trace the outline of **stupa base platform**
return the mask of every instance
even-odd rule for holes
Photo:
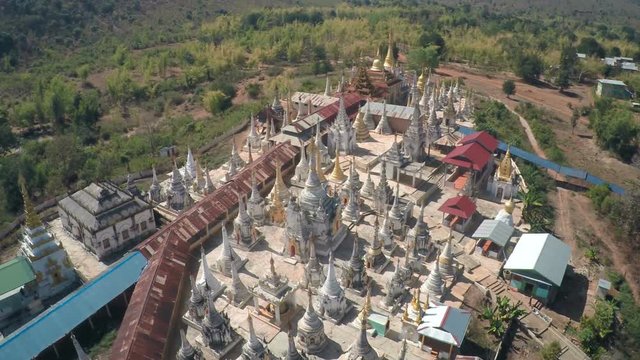
[[[245,251],[252,251],[253,247],[254,249],[261,241],[265,239],[265,236],[261,233],[256,239],[255,241],[249,244],[242,242],[243,241],[237,242],[231,242],[231,247],[239,249]]]
[[[225,359],[227,354],[231,352],[243,339],[237,334],[234,339],[222,349],[212,349],[203,343],[202,336],[200,335],[196,338],[196,342],[202,351],[206,359],[214,359],[216,360],[221,359]]]

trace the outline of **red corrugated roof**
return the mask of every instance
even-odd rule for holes
[[[472,142],[455,148],[449,153],[448,153],[442,161],[451,164],[468,169],[478,170],[476,171],[482,170],[487,163],[491,158],[491,153],[486,150],[483,146],[475,142]]]
[[[347,113],[350,118],[354,117],[358,110],[359,104],[361,97],[357,94],[356,93],[345,94],[343,98],[345,107]],[[320,109],[316,112],[324,118],[325,123],[332,123],[337,116],[338,111],[339,107],[339,101],[337,101]]]
[[[300,150],[289,143],[282,143],[276,145],[266,153],[244,168],[229,182],[222,185],[191,208],[179,215],[177,219],[160,230],[136,247],[149,259],[154,254],[164,240],[164,234],[169,232],[174,228],[182,227],[184,221],[194,225],[184,229],[189,236],[193,236],[200,231],[205,229],[209,223],[219,219],[230,210],[235,208],[238,203],[238,196],[249,196],[251,191],[251,170],[255,168],[256,180],[259,184],[275,175],[276,159],[282,164],[286,164],[292,161]]]
[[[251,170],[255,170],[257,182],[262,182],[274,176],[276,161],[285,164],[292,163],[299,150],[289,143],[282,143],[275,146],[262,156],[244,168],[229,182],[221,186],[194,206],[180,215],[176,220],[161,229],[152,236],[137,246],[141,253],[150,260],[136,285],[119,331],[112,347],[111,359],[162,359],[172,327],[172,321],[176,318],[174,313],[181,284],[190,258],[189,249],[192,242],[196,240],[196,234],[205,230],[209,224],[222,220],[226,213],[234,209],[238,202],[237,192],[242,196],[248,196],[250,189]]]
[[[497,139],[491,135],[486,131],[482,131],[470,134],[461,139],[460,144],[467,144],[474,142],[480,144],[484,148],[491,154],[493,154],[497,148],[499,143]]]
[[[469,197],[465,196],[458,196],[453,198],[446,200],[444,204],[440,206],[439,211],[460,217],[464,219],[468,219],[475,213],[476,209],[476,205]]]
[[[173,314],[189,255],[189,241],[180,235],[178,231],[173,230],[166,235],[166,241],[162,243],[156,254],[148,264],[136,285],[116,338],[113,344],[110,359],[162,359],[170,330]]]

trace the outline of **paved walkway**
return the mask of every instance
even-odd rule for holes
[[[101,262],[92,254],[83,248],[82,244],[78,241],[74,239],[63,229],[60,218],[57,218],[49,223],[49,231],[61,242],[74,266],[82,278],[86,281],[91,280],[107,269],[107,265]]]

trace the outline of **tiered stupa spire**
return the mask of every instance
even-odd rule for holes
[[[386,100],[384,100],[383,105],[383,112],[375,130],[378,134],[383,134],[388,135],[392,133],[392,131],[389,124],[387,116],[386,104]]]
[[[336,150],[336,154],[334,162],[334,167],[332,172],[329,177],[329,180],[339,183],[341,183],[346,180],[347,177],[345,175],[342,170],[340,163],[340,156],[339,158],[340,152]]]
[[[356,134],[356,142],[362,142],[367,141],[370,137],[369,130],[367,126],[364,121],[364,114],[359,111],[361,110],[359,110],[355,120],[354,122],[354,126]]]
[[[371,100],[370,102],[370,98],[365,106],[365,111],[363,117],[363,121],[365,124],[368,130],[373,131],[376,127],[376,125],[374,121],[373,116],[371,113],[370,106]]]

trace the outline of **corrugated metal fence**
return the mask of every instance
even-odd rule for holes
[[[511,154],[535,165],[540,167],[552,170],[567,177],[576,179],[583,180],[593,185],[607,184],[613,193],[622,195],[626,192],[622,187],[605,181],[589,173],[584,170],[563,166],[547,159],[542,158],[529,152],[514,146],[510,146]],[[468,135],[476,132],[475,130],[461,125],[458,129],[463,135]],[[499,149],[506,151],[508,145],[500,141],[499,144]]]

